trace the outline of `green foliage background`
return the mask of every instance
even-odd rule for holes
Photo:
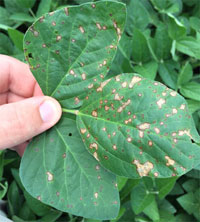
[[[144,77],[162,82],[170,88],[177,91],[186,98],[198,132],[200,132],[200,21],[200,0],[124,0],[120,2],[126,3],[128,13],[125,31],[119,44],[117,54],[108,75],[108,78],[121,73],[134,72],[138,73]],[[200,221],[200,188],[199,184],[200,174],[200,165],[188,173],[180,178],[159,179],[153,180],[149,178],[144,178],[139,180],[129,179],[118,177],[118,188],[120,192],[121,206],[120,212],[117,219],[111,221],[160,222],[184,222],[189,221],[193,222]],[[14,152],[7,150],[0,153],[0,197],[7,213],[12,220],[17,222],[26,221],[45,221],[49,222],[58,221],[74,221],[95,222],[94,220],[86,219],[63,213],[43,204],[29,195],[24,189],[20,181],[18,171],[20,159]],[[69,5],[79,4],[89,2],[86,0],[43,0],[39,1],[33,0],[0,0],[0,53],[12,56],[24,61],[23,46],[23,36],[28,27],[39,17],[43,14],[60,8]]]

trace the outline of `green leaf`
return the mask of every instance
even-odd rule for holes
[[[160,178],[155,180],[157,189],[158,189],[159,194],[158,195],[160,199],[163,199],[173,188],[176,182],[177,178],[178,177],[172,177],[170,178]]]
[[[131,193],[131,202],[132,208],[135,214],[139,214],[140,213],[153,202],[155,197],[154,194],[150,193],[149,190],[146,189],[146,186],[145,186],[143,181],[141,179],[140,184],[133,188],[133,189]]]
[[[131,192],[134,186],[135,187],[140,181],[140,179],[129,179],[123,189],[121,190],[120,195],[120,199],[122,200],[126,198]]]
[[[142,30],[144,30],[150,22],[151,21],[150,16],[148,11],[144,6],[141,1],[141,0],[132,0],[128,2],[127,7],[127,16],[126,31],[132,36],[134,36],[133,32],[135,28]]]
[[[23,37],[24,37],[23,33],[20,32],[20,31],[13,29],[8,29],[8,34],[11,39],[17,48],[21,50],[22,52],[23,50]]]
[[[177,82],[179,87],[184,84],[188,82],[192,79],[193,73],[192,66],[188,63],[190,62],[186,62],[184,66],[182,68],[178,76],[178,80]]]
[[[188,98],[187,102],[188,104],[188,108],[190,112],[190,113],[194,113],[196,111],[200,109],[200,101],[193,100],[189,100]]]
[[[28,202],[24,202],[22,206],[21,207],[19,214],[19,217],[24,220],[28,221],[31,220],[35,220],[36,218],[36,217],[32,211],[29,207],[27,203]]]
[[[0,8],[0,23],[4,25],[8,25],[9,26],[13,24],[14,23],[10,20],[9,16],[10,18],[10,14],[9,13],[5,8],[1,7]]]
[[[26,58],[32,68],[31,69],[43,92],[46,95],[52,96],[58,100],[62,106],[70,108],[79,107],[82,103],[81,101],[96,81],[102,81],[108,71],[110,65],[116,52],[116,46],[121,36],[123,30],[126,14],[124,4],[107,1],[92,3],[65,8],[48,14],[41,18],[30,27],[25,36],[24,41],[24,46]]]
[[[117,216],[119,208],[119,199],[115,176],[103,169],[89,153],[85,149],[75,125],[75,121],[67,118],[63,116],[60,122],[53,128],[51,130],[44,133],[31,142],[29,146],[26,150],[21,162],[20,171],[20,176],[23,184],[26,189],[31,195],[45,203],[54,207],[62,211],[89,218],[100,219],[107,219],[114,218]]]
[[[178,203],[182,206],[187,213],[190,214],[195,213],[193,212],[198,211],[199,207],[199,205],[196,201],[196,199],[194,193],[191,192],[191,193],[186,194],[178,198],[177,199]]]
[[[132,58],[135,63],[141,64],[147,62],[151,59],[151,55],[148,46],[147,41],[143,33],[139,30],[135,28],[133,32],[132,43]]]
[[[186,181],[182,184],[182,185],[184,189],[188,192],[193,192],[198,189],[199,185],[199,181],[195,179],[190,179]]]
[[[174,40],[178,40],[186,34],[186,29],[182,23],[174,16],[172,14],[168,13],[168,29],[169,36]]]
[[[190,17],[189,20],[191,28],[195,29],[194,30],[199,32],[200,30],[200,18],[196,17]]]
[[[192,100],[200,101],[200,84],[196,82],[190,82],[186,84],[181,86],[180,91],[183,96],[187,98],[194,99]]]
[[[154,80],[156,76],[158,68],[158,66],[157,62],[153,61],[150,61],[150,62],[142,64],[143,65],[138,65],[133,67],[134,71],[146,78],[148,78]]]
[[[156,203],[155,196],[153,200],[143,211],[143,213],[148,216],[148,217],[154,221],[158,221],[160,220],[160,216],[159,214],[157,202]]]
[[[126,185],[128,178],[122,177],[117,176],[117,179],[118,189],[120,192],[125,185]]]
[[[158,201],[159,210],[160,210],[171,213],[171,214],[175,214],[177,211],[175,207],[168,201],[165,199],[161,199],[163,200]]]
[[[142,176],[161,177],[170,177],[173,175],[182,175],[198,164],[198,160],[200,153],[200,148],[191,142],[192,137],[195,141],[199,141],[199,136],[196,130],[193,122],[188,112],[186,102],[181,96],[160,83],[145,79],[138,75],[130,74],[123,74],[105,81],[91,91],[88,97],[84,100],[83,105],[77,113],[77,124],[84,142],[89,152],[106,168],[120,176],[134,178],[138,178]],[[67,113],[71,110],[64,109]]]
[[[28,8],[32,8],[34,5],[36,1],[37,0],[16,0],[17,4],[21,6],[21,7]]]
[[[11,55],[13,51],[13,45],[11,41],[8,37],[8,36],[2,33],[0,33],[0,53],[2,54]]]
[[[155,8],[156,9],[161,13],[176,13],[180,12],[180,11],[182,7],[182,3],[181,5],[179,0],[161,0],[163,1],[157,0],[151,0],[151,1]]]
[[[8,0],[4,0],[5,7],[8,12],[12,14],[20,12],[28,12],[28,9],[23,7],[22,8],[18,1],[20,0],[10,0],[12,1]]]
[[[189,36],[186,36],[181,38],[177,41],[176,45],[176,49],[182,53],[195,58],[198,59],[200,59],[200,41],[199,41],[193,37]]]
[[[41,0],[39,3],[39,4],[36,15],[38,17],[42,16],[44,14],[49,12],[50,10],[50,8],[52,0]]]
[[[26,13],[16,13],[12,15],[11,14],[10,19],[14,21],[25,22],[32,22],[30,23],[34,22],[35,19],[33,17]]]
[[[0,200],[3,199],[7,192],[8,188],[8,183],[6,180],[4,183],[0,183]]]
[[[22,203],[23,203],[23,199],[19,192],[19,189],[15,181],[13,181],[9,187],[8,194],[7,192],[8,206],[8,211],[10,216],[17,215],[19,215],[19,213]]]
[[[172,41],[169,37],[169,36],[167,32],[167,28],[165,24],[163,23],[159,23],[157,26],[157,27],[154,39],[153,40],[153,44],[154,42],[153,48],[157,58],[161,61],[165,60],[170,58],[170,50],[172,45]]]
[[[176,222],[190,222],[195,221],[193,220],[196,219],[191,216],[185,213],[181,213],[181,214],[176,215]]]
[[[169,194],[170,195],[180,195],[184,193],[184,191],[178,182],[176,183],[175,184],[175,185],[172,190]]]
[[[176,70],[177,68],[177,64],[170,60],[168,61],[163,62],[165,63],[160,63],[158,67],[158,72],[163,82],[168,86],[173,89],[176,89],[177,87],[177,82],[178,74]]]

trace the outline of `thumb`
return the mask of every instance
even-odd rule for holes
[[[61,116],[62,111],[60,106],[58,102],[54,99],[50,97],[44,96],[34,97],[22,100],[18,102],[2,105],[0,107],[0,149],[10,148],[26,141],[48,129],[58,122]]]

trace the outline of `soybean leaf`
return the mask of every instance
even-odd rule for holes
[[[164,199],[160,201],[158,201],[159,210],[167,211],[168,212],[172,214],[176,213],[177,210],[176,209],[170,202],[165,199]]]
[[[190,82],[186,84],[181,86],[180,91],[183,96],[187,98],[194,99],[192,100],[200,101],[200,84],[196,82]]]
[[[0,33],[0,53],[8,55],[11,55],[13,52],[13,45],[11,41],[8,37],[8,36],[2,33]]]
[[[163,82],[168,86],[173,89],[176,89],[177,87],[177,82],[178,74],[176,70],[177,68],[177,64],[170,60],[169,61],[165,61],[163,64],[163,62],[159,64],[158,68],[158,72]]]
[[[6,8],[0,7],[0,23],[4,25],[8,25],[9,26],[13,24],[14,23],[10,20],[9,16],[10,16],[9,12],[5,9]]]
[[[169,36],[174,40],[177,40],[184,36],[186,33],[186,29],[182,23],[174,16],[172,14],[168,13],[168,29]]]
[[[155,180],[157,189],[158,189],[159,194],[158,195],[160,199],[163,199],[173,188],[176,182],[177,177],[176,179],[176,177],[173,177],[169,178],[160,178]]]
[[[192,28],[197,31],[200,31],[200,18],[196,17],[190,17],[190,20],[189,18],[191,28]]]
[[[12,14],[20,12],[28,12],[28,9],[23,7],[22,8],[18,1],[20,0],[14,0],[10,1],[8,0],[4,0],[5,7],[8,12]]]
[[[190,112],[190,113],[194,113],[196,111],[200,109],[200,101],[193,100],[189,99],[187,99],[188,107],[188,108]]]
[[[186,62],[186,63],[182,68],[179,75],[178,74],[178,79],[177,83],[180,88],[180,85],[182,85],[188,82],[192,79],[193,73],[192,66],[188,63],[190,62]]]
[[[38,7],[36,15],[38,17],[42,16],[44,14],[49,12],[50,10],[50,8],[52,0],[41,0]]]
[[[157,58],[159,59],[159,61],[165,60],[170,58],[170,50],[172,45],[172,41],[169,37],[168,32],[167,34],[167,29],[166,24],[162,23],[159,23],[157,26],[157,27],[154,40],[153,41],[153,48]]]
[[[25,201],[21,207],[20,209],[19,216],[20,218],[27,221],[31,220],[35,220],[36,218],[36,217],[33,212],[29,207],[26,201]]]
[[[34,22],[34,18],[28,14],[26,13],[16,13],[10,16],[10,18],[11,20],[21,22],[32,22],[30,23]]]
[[[145,185],[144,184],[143,180],[141,180],[139,184],[135,187],[133,189],[131,193],[131,202],[132,208],[135,214],[139,214],[140,213],[154,201],[155,196],[147,190]]]
[[[20,32],[20,31],[13,29],[8,29],[8,34],[11,40],[12,40],[16,47],[22,51],[23,51],[23,37],[24,37],[23,33]]]
[[[130,74],[123,74],[107,80],[97,87],[93,89],[85,99],[83,105],[77,114],[77,124],[84,142],[90,153],[106,168],[118,175],[133,178],[138,178],[142,176],[161,177],[168,177],[184,174],[198,164],[198,159],[200,155],[200,148],[191,142],[192,137],[194,141],[199,141],[199,137],[191,117],[188,112],[186,102],[184,98],[160,83],[145,79],[138,75]]]
[[[36,1],[37,0],[16,0],[16,1],[21,7],[28,8],[32,8],[34,5]]]
[[[190,214],[195,213],[193,212],[198,211],[199,207],[198,201],[197,201],[194,193],[190,192],[191,193],[188,193],[178,198],[177,199],[178,203],[182,206],[187,213]]]
[[[148,78],[154,80],[156,76],[158,68],[158,63],[154,61],[150,61],[150,62],[142,64],[143,65],[138,65],[133,67],[134,71],[146,78]]]
[[[197,190],[199,186],[199,181],[195,179],[190,179],[186,181],[185,181],[182,186],[183,186],[184,189],[188,192],[195,192],[195,190]]]
[[[182,53],[187,55],[190,56],[191,56],[197,59],[200,59],[200,45],[199,41],[194,38],[195,37],[190,36],[186,36],[181,38],[177,41],[176,45],[176,49]]]
[[[182,4],[181,4],[182,2],[178,0],[161,0],[163,1],[157,0],[151,0],[151,1],[155,8],[156,9],[160,12],[163,13],[176,13],[180,12],[180,11],[182,8]]]
[[[151,59],[151,55],[148,46],[147,41],[143,33],[139,30],[135,28],[133,32],[132,43],[132,57],[134,62],[140,64],[147,62]]]
[[[115,176],[103,169],[89,153],[85,149],[75,125],[75,121],[67,118],[63,116],[60,122],[51,130],[44,133],[31,142],[22,159],[20,170],[20,174],[22,182],[28,192],[34,197],[49,205],[50,205],[62,211],[89,218],[100,219],[107,219],[114,218],[117,216],[119,208],[119,203],[118,190],[116,185]]]
[[[120,192],[125,185],[126,185],[128,178],[122,177],[117,176],[117,179],[118,189]]]
[[[180,195],[184,193],[184,191],[178,182],[176,183],[175,184],[172,190],[169,194],[170,195]]]
[[[143,210],[143,213],[148,216],[148,217],[154,221],[159,221],[160,219],[159,210],[158,212],[158,207],[157,203],[155,199],[155,195],[154,198],[152,202]]]
[[[144,30],[147,26],[151,20],[150,21],[150,16],[148,11],[144,6],[140,0],[136,0],[132,1],[128,1],[130,2],[127,4],[127,18],[126,31],[130,34],[128,35],[134,36],[133,32],[135,28],[142,30]]]
[[[63,107],[78,107],[82,104],[81,100],[85,97],[86,94],[95,83],[103,79],[108,71],[116,51],[116,46],[121,36],[125,20],[126,13],[124,4],[107,1],[92,3],[65,8],[45,15],[32,25],[27,32],[24,40],[25,56],[30,65],[31,69],[43,92],[46,95],[52,96],[58,100]]]

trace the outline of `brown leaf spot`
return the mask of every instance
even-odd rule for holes
[[[133,88],[134,85],[142,80],[142,78],[138,76],[134,76],[129,84],[129,88]]]
[[[45,48],[46,48],[46,44],[42,44],[42,47]]]
[[[177,112],[178,112],[176,108],[173,108],[172,111],[173,114],[177,114]]]
[[[87,130],[85,129],[87,128],[81,128],[80,130],[81,134],[85,134]]]
[[[57,42],[61,40],[62,38],[61,34],[60,36],[59,34],[56,38],[56,40]]]
[[[37,198],[40,202],[41,200],[41,196],[37,196]]]
[[[93,9],[94,8],[97,6],[94,4],[91,5]]]
[[[73,75],[75,74],[74,71],[74,70],[71,69],[69,72],[72,76]]]
[[[64,7],[65,14],[68,16],[69,15],[69,11],[67,7],[65,9]]]
[[[100,84],[100,88],[99,86],[96,90],[98,92],[102,92],[103,88],[109,83],[110,80],[111,82],[111,79],[109,79],[105,81]]]
[[[131,103],[131,101],[129,98],[127,101],[122,104],[123,105],[119,107],[117,111],[118,112],[120,113],[121,112]]]
[[[117,146],[115,144],[112,146],[114,150],[117,150]]]
[[[117,92],[114,97],[115,100],[119,101],[123,99],[125,97],[121,96],[121,98]]]
[[[143,164],[140,164],[139,160],[135,160],[131,163],[135,165],[136,165],[138,174],[142,177],[144,176],[148,176],[149,172],[153,169],[154,165],[150,162],[148,161]]]
[[[93,110],[92,112],[92,116],[97,117],[98,115],[98,114],[96,110]]]
[[[89,89],[93,88],[94,84],[92,83],[89,85],[88,86]]]
[[[155,172],[154,175],[156,177],[158,177],[159,173],[158,175],[158,172]]]
[[[105,111],[107,111],[111,108],[109,106],[105,105],[105,108],[104,106]]]
[[[64,158],[66,158],[66,153],[65,153],[61,156]]]
[[[144,130],[143,131],[150,128],[150,123],[144,122],[146,123],[143,123],[139,125],[135,126],[140,130]]]
[[[162,98],[161,98],[156,102],[160,110],[162,107],[162,105],[166,103],[166,100]]]
[[[54,21],[52,21],[52,26],[56,26],[56,22]]]
[[[50,181],[54,180],[53,179],[53,174],[48,171],[47,173],[46,171],[47,176],[47,180]]]
[[[139,137],[142,138],[144,137],[144,132],[139,130]]]
[[[165,156],[165,158],[167,161],[166,165],[168,166],[172,165],[172,167],[175,163],[175,161],[168,156]]]
[[[170,95],[173,97],[174,97],[178,94],[177,93],[176,91],[172,91],[171,93],[170,91]]]
[[[130,137],[128,137],[127,140],[129,143],[132,142],[132,138]]]
[[[96,143],[91,143],[89,147],[91,149],[96,148],[94,149],[98,150],[98,144]]]
[[[159,134],[160,133],[160,129],[156,127],[155,126],[154,131],[157,133],[155,134]]]
[[[150,147],[153,146],[153,142],[152,141],[148,141],[148,144]]]
[[[81,74],[82,80],[85,80],[86,78],[86,74],[84,73]]]
[[[102,29],[100,23],[96,23],[97,28],[100,30]]]
[[[184,104],[183,103],[180,107],[181,110],[184,110],[186,105]]]
[[[79,26],[79,31],[80,29],[81,33],[84,33],[85,31],[83,27],[81,26]]]
[[[96,160],[99,161],[97,152],[94,152],[93,155]]]

